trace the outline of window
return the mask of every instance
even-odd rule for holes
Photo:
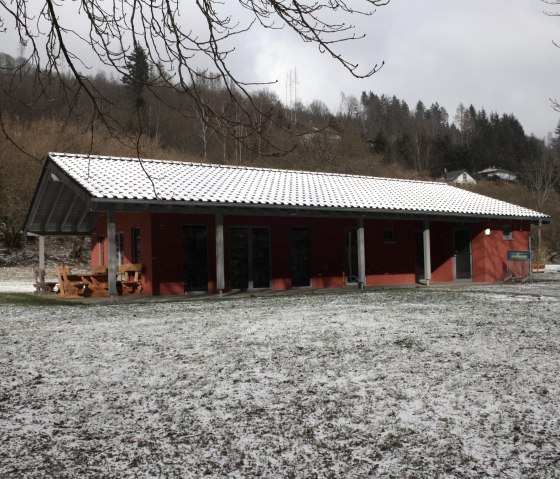
[[[513,240],[513,236],[512,227],[511,225],[504,225],[503,228],[503,239],[506,240],[510,241]]]
[[[384,242],[387,243],[394,243],[396,242],[394,229],[392,228],[385,228],[384,231]]]
[[[141,233],[140,228],[132,228],[131,234],[132,244],[132,263],[141,263],[141,242],[140,244],[141,237]]]
[[[116,245],[117,265],[122,265],[124,262],[124,233],[122,232],[117,232],[116,234],[115,241]]]

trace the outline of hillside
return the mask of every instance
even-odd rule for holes
[[[288,109],[272,92],[264,90],[255,93],[252,101],[230,94],[220,81],[209,81],[197,86],[205,101],[204,108],[192,100],[167,89],[144,88],[140,97],[133,98],[127,84],[98,74],[88,79],[103,98],[103,111],[93,111],[82,91],[61,79],[51,78],[38,89],[36,82],[38,72],[25,70],[14,79],[12,69],[18,60],[1,53],[0,61],[0,110],[2,121],[0,136],[0,238],[7,246],[19,246],[19,233],[47,151],[57,151],[195,161],[405,178],[438,179],[443,171],[466,168],[472,173],[493,165],[517,172],[522,180],[517,184],[482,183],[476,186],[475,191],[545,212],[559,218],[558,154],[560,147],[557,136],[546,142],[526,135],[516,117],[459,105],[453,117],[436,103],[426,107],[421,100],[412,108],[394,96],[364,92],[360,99],[343,95],[338,112],[331,112],[320,99],[306,105],[299,103]],[[555,221],[543,230],[543,252],[560,251],[560,234]]]

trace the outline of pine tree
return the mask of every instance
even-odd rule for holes
[[[144,48],[140,45],[136,44],[132,52],[126,56],[126,68],[128,73],[124,74],[122,78],[123,84],[132,91],[138,108],[144,104],[144,100],[142,94],[144,86],[148,85],[152,77],[152,67],[149,62],[147,54]]]

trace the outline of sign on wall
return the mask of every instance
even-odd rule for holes
[[[531,259],[531,251],[508,251],[507,256],[508,261],[530,261]]]

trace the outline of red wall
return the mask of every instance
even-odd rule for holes
[[[365,232],[366,264],[366,285],[371,285],[415,283],[416,279],[415,266],[415,231],[422,231],[422,222],[411,221],[369,220],[364,222]],[[395,242],[385,243],[384,238],[384,232],[385,228],[393,229]]]
[[[496,221],[492,222],[481,223],[473,226],[472,244],[473,258],[473,281],[478,282],[490,282],[503,281],[507,273],[507,252],[511,250],[529,250],[530,226],[529,222],[509,221],[500,222]],[[513,234],[513,240],[504,240],[502,227],[505,225],[512,226]],[[490,229],[490,236],[485,236],[485,229]]]
[[[140,228],[141,242],[140,258],[143,267],[141,276],[143,289],[142,294],[149,295],[154,294],[152,272],[152,245],[151,216],[147,213],[117,213],[115,216],[116,228],[116,232],[124,232],[124,263],[132,263],[132,228]],[[100,256],[100,248],[102,247],[104,251],[104,264],[108,267],[108,259],[107,222],[106,216],[102,215],[95,227],[92,235],[91,252],[91,263],[92,267],[101,265]],[[98,241],[98,236],[103,236],[104,240],[102,245]]]
[[[231,282],[229,237],[231,226],[259,226],[269,228],[271,241],[271,288],[279,290],[291,288],[290,259],[290,228],[308,228],[310,235],[311,263],[311,288],[343,287],[347,276],[346,243],[346,231],[359,227],[356,219],[291,217],[224,216],[224,233],[226,290],[231,290]],[[131,228],[141,228],[141,258],[144,269],[143,274],[144,294],[184,294],[183,277],[183,225],[206,225],[208,233],[208,291],[217,293],[216,276],[215,224],[213,215],[195,215],[128,213],[118,213],[116,217],[116,230],[125,232],[125,262],[131,262]],[[527,250],[531,225],[526,222],[449,223],[434,221],[430,223],[432,282],[450,282],[454,280],[454,230],[458,228],[470,228],[472,245],[472,281],[502,281],[506,274],[507,250]],[[416,283],[420,273],[416,265],[415,235],[422,232],[422,222],[406,220],[365,220],[366,285]],[[106,220],[103,216],[94,230],[92,245],[92,266],[99,264],[98,234],[107,237]],[[503,240],[502,224],[513,226],[513,241]],[[393,228],[395,242],[385,242],[383,231],[387,228]],[[490,237],[483,234],[486,227],[491,229]],[[107,241],[104,242],[105,258],[107,258]]]

